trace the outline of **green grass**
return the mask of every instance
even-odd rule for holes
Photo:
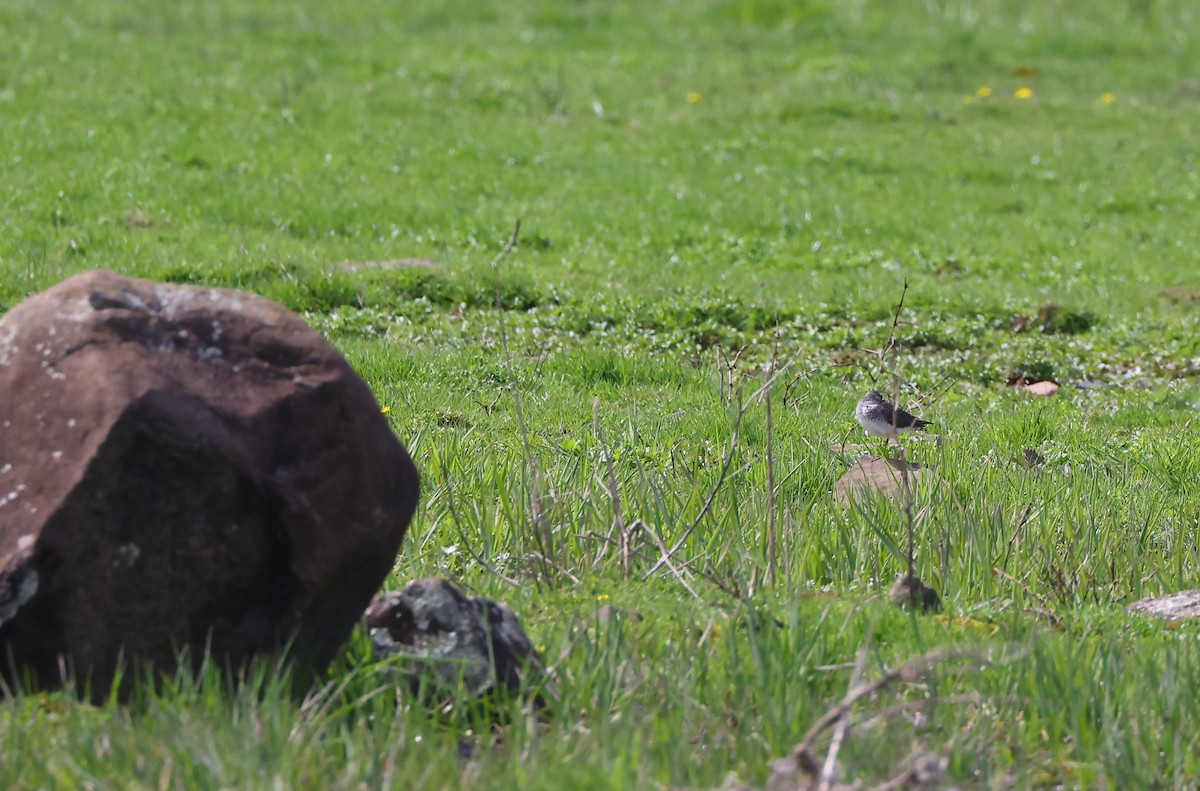
[[[1162,628],[1122,609],[1139,596],[1194,587],[1200,574],[1200,451],[1189,430],[1200,396],[1200,199],[1193,131],[1200,122],[1196,10],[1185,0],[866,2],[735,0],[700,2],[185,2],[7,2],[0,13],[0,307],[87,268],[253,290],[302,311],[362,372],[422,470],[423,500],[388,588],[435,573],[513,605],[551,668],[552,704],[540,716],[500,700],[506,724],[493,732],[458,707],[435,713],[407,699],[358,634],[321,689],[295,695],[285,674],[265,663],[232,689],[214,669],[141,693],[130,706],[91,706],[66,693],[23,696],[0,707],[0,782],[10,788],[716,788],[730,771],[752,785],[845,693],[861,651],[865,679],[938,646],[974,647],[986,664],[946,667],[859,704],[856,717],[907,705],[850,733],[839,755],[846,776],[879,782],[916,751],[947,756],[949,776],[964,787],[1193,787],[1200,783],[1200,627]],[[942,591],[944,615],[914,616],[888,606],[882,595],[902,566],[907,514],[881,499],[844,509],[828,493],[849,463],[830,447],[860,437],[850,410],[867,384],[868,349],[885,344],[903,280],[910,282],[889,367],[918,387],[957,383],[923,411],[944,439],[907,444],[937,475],[914,506],[918,571]],[[638,519],[671,546],[696,523],[676,558],[684,578],[652,568],[658,549],[639,545],[628,581],[609,538],[614,520],[608,460],[626,522]],[[761,400],[736,407],[762,384],[764,365],[796,361],[773,385],[770,423]],[[1018,377],[1061,381],[1057,397],[1038,400],[1004,386]],[[368,269],[340,265],[425,257],[434,265]],[[768,524],[779,528],[777,582],[768,579]],[[518,253],[489,266],[521,217]],[[1029,447],[1047,459],[1035,468],[1016,463]],[[602,624],[595,615],[606,604],[627,614]],[[724,480],[720,474],[733,434],[739,442]]]

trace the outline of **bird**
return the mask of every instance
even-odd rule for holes
[[[872,388],[858,402],[855,409],[856,420],[861,424],[868,434],[890,440],[897,439],[902,432],[913,430],[921,430],[932,423],[915,417],[902,409],[896,407],[876,389]]]

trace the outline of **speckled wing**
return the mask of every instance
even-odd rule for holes
[[[895,408],[889,403],[885,403],[883,408],[885,415],[884,420],[888,423],[893,425],[898,429],[902,430],[907,429],[921,429],[930,424],[930,422],[918,418],[904,410]]]

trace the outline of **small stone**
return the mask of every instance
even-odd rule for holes
[[[1188,590],[1165,596],[1150,597],[1137,601],[1127,606],[1127,610],[1131,612],[1140,612],[1147,615],[1157,617],[1169,622],[1185,619],[1200,618],[1200,590]]]
[[[1177,285],[1165,288],[1160,292],[1163,297],[1173,304],[1184,304],[1200,302],[1200,291],[1193,287],[1185,285]]]
[[[409,661],[398,661],[397,669],[407,680],[414,694],[430,681],[437,690],[452,692],[461,683],[473,699],[480,700],[501,691],[522,693],[541,685],[543,677],[542,665],[517,616],[506,606],[485,598],[466,596],[446,580],[431,578],[414,582],[402,590],[377,596],[366,612],[366,622],[371,634],[376,659],[405,658]]]
[[[906,572],[899,575],[889,591],[888,598],[891,603],[906,609],[915,606],[918,610],[924,612],[941,610],[941,600],[936,590],[922,582],[919,577]]]
[[[1055,395],[1061,387],[1057,383],[1050,381],[1040,381],[1025,385],[1025,390],[1034,395],[1048,397]]]
[[[1043,465],[1047,459],[1035,449],[1031,448],[1025,448],[1023,452],[1017,459],[1018,463],[1022,466],[1027,468],[1031,468]]]
[[[907,486],[915,490],[920,482],[929,474],[924,465],[895,459],[887,459],[877,456],[864,456],[856,461],[835,485],[833,492],[839,503],[848,504],[852,498],[860,497],[875,491],[900,499],[905,493],[905,478],[907,477]]]

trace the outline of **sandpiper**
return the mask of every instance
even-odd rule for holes
[[[856,404],[855,417],[868,434],[894,441],[904,431],[924,429],[930,422],[917,418],[904,410],[896,407],[876,389],[872,388]]]

